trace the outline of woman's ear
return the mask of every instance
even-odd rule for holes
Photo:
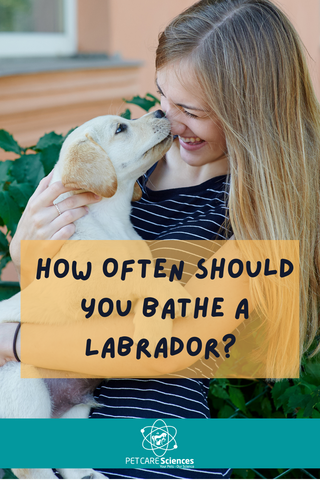
[[[60,159],[63,163],[61,180],[64,186],[73,188],[76,190],[83,189],[94,193],[100,196],[109,198],[115,194],[117,189],[117,179],[114,167],[109,157],[103,148],[91,138],[88,133],[77,140],[68,147],[64,155],[64,158]]]

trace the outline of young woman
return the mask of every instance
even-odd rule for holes
[[[238,240],[300,240],[300,336],[301,352],[311,346],[318,329],[320,246],[320,109],[312,87],[301,44],[297,34],[285,15],[269,0],[201,0],[174,19],[160,36],[156,59],[157,81],[162,107],[172,125],[172,134],[178,136],[169,152],[144,179],[144,192],[141,201],[133,205],[132,218],[139,234],[146,239],[208,239],[234,236]],[[92,417],[209,417],[205,397],[205,382],[190,380],[112,380],[98,389],[97,398],[105,406],[92,412]],[[62,185],[48,186],[49,181],[45,178],[31,200],[24,214],[11,247],[13,260],[19,265],[18,245],[21,239],[68,239],[74,230],[72,221],[85,213],[85,205],[96,200],[86,194],[78,195],[61,203],[62,216],[58,216],[52,201],[65,190]],[[2,337],[1,349],[4,360],[12,359],[12,340],[15,328],[11,325],[0,325]],[[44,342],[40,354],[30,352],[26,362],[40,366],[39,359],[50,346]],[[124,361],[118,376],[135,375],[134,366]],[[188,320],[174,323],[178,337],[189,328]],[[274,344],[268,354],[268,362],[273,365],[279,353]],[[140,471],[126,473],[129,478],[142,478],[151,474]],[[286,333],[281,330],[281,311],[275,323],[284,340]],[[36,327],[28,325],[25,330],[30,342]],[[69,370],[75,370],[69,356],[63,359]],[[120,327],[110,326],[110,336],[116,336]],[[221,228],[229,215],[231,229]],[[185,472],[180,477],[186,478],[193,473]],[[216,474],[227,476],[227,469]],[[194,294],[191,279],[187,284]],[[112,478],[112,472],[106,470],[106,475]],[[195,478],[206,476],[195,472]]]

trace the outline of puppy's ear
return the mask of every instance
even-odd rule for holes
[[[115,193],[117,189],[117,179],[115,170],[111,161],[103,148],[91,138],[88,133],[81,139],[69,147],[65,154],[63,166],[62,176],[61,180],[64,186],[74,188],[75,190],[82,189],[90,191],[102,197],[112,197]]]
[[[139,201],[141,199],[142,195],[142,191],[138,183],[136,182],[135,181],[134,188],[132,197],[132,201]]]

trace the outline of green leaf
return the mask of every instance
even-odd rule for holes
[[[316,385],[320,385],[320,360],[318,354],[317,357],[313,362],[311,358],[311,361],[307,361],[305,365],[304,366],[304,372],[302,375],[303,380],[309,383],[310,384]]]
[[[2,191],[0,194],[0,213],[3,220],[8,229],[8,232],[11,232],[12,236],[14,234],[22,212],[15,201],[11,198],[10,194],[6,191]]]
[[[9,160],[5,160],[7,161],[0,161],[0,183],[4,183],[8,181],[10,181],[10,170],[14,162],[15,161]]]
[[[23,150],[16,141],[10,133],[5,130],[1,129],[0,132],[0,148],[1,148],[6,151],[15,153],[20,154]]]
[[[225,389],[217,385],[213,384],[211,384],[210,387],[210,396],[220,398],[225,400],[230,398],[229,395]]]
[[[3,479],[15,479],[17,478],[13,473],[11,469],[4,469],[5,475],[4,473]]]
[[[42,150],[40,159],[42,163],[44,170],[45,175],[47,175],[50,173],[54,166],[57,162],[59,158],[59,154],[61,149],[61,145],[54,145],[54,144],[49,147]]]
[[[273,412],[271,416],[273,418],[286,418],[284,413],[283,413],[279,411],[275,412]]]
[[[29,199],[33,193],[34,189],[32,185],[28,183],[22,183],[18,184],[15,180],[10,186],[9,184],[8,190],[7,190],[10,195],[15,201],[21,209],[25,208],[27,204]]]
[[[301,378],[303,379],[300,378],[300,380],[299,384],[303,387],[305,387],[306,394],[307,393],[316,392],[320,389],[317,386],[305,380],[305,377]]]
[[[160,101],[154,96],[149,93],[148,92],[144,98],[138,96],[133,97],[131,100],[122,99],[127,103],[136,105],[138,106],[147,112],[158,103],[160,104]]]
[[[253,470],[249,469],[233,469],[232,472],[232,477],[230,478],[243,479],[252,479],[256,478],[254,473]]]
[[[266,397],[263,397],[261,403],[261,410],[264,418],[270,418],[272,414],[272,408],[270,400]]]
[[[119,115],[123,118],[128,119],[130,120],[131,118],[131,111],[128,109],[126,109],[125,112],[124,112]]]
[[[240,410],[245,413],[246,411],[245,399],[243,394],[242,391],[238,388],[229,387],[229,393],[231,402]]]
[[[312,399],[311,395],[297,394],[292,394],[289,399],[288,402],[288,406],[292,408],[292,409],[301,408],[306,408],[310,401],[310,399],[314,405],[317,401]]]
[[[320,413],[319,411],[314,409],[312,413],[312,418],[320,418]]]
[[[296,416],[297,419],[304,418],[304,409],[300,408],[301,409],[298,409]]]
[[[59,135],[52,131],[52,132],[46,134],[42,137],[39,140],[35,148],[35,150],[43,150],[53,145],[57,146],[55,145],[61,146],[63,142],[65,137],[61,135]]]
[[[0,255],[2,255],[6,253],[8,251],[9,245],[8,241],[6,237],[3,232],[0,231]]]
[[[160,104],[161,103],[159,99],[153,95],[149,93],[148,93],[144,96],[147,97],[148,97],[154,100],[155,104],[159,103],[157,104]]]
[[[218,418],[228,418],[234,414],[235,413],[233,408],[228,405],[224,405],[220,411],[218,413]]]
[[[19,183],[29,183],[35,188],[37,187],[40,181],[45,175],[43,166],[41,162],[41,153],[31,154],[23,155],[19,158],[14,161],[11,170],[11,174],[14,179]]]
[[[266,388],[266,384],[264,382],[258,381],[255,386],[254,391],[254,397],[260,395]]]
[[[306,418],[312,418],[313,411],[315,411],[314,409],[315,405],[315,401],[314,399],[310,399],[304,411],[303,417]]]
[[[225,388],[231,384],[230,380],[226,378],[219,378],[211,381],[211,384],[215,384],[220,386],[224,388]]]
[[[282,407],[285,414],[292,412],[292,408],[294,408],[289,405],[290,398],[293,396],[298,395],[302,393],[300,385],[296,385],[286,389],[286,391],[280,396],[279,397],[277,401]]]
[[[284,381],[276,382],[274,385],[271,392],[271,395],[274,401],[274,403],[277,409],[281,407],[283,403],[283,400],[280,400],[280,398],[287,390],[290,386],[290,384],[288,380],[282,380]]]

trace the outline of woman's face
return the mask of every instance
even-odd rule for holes
[[[180,150],[180,154],[183,161],[190,165],[199,167],[213,162],[226,163],[226,174],[228,170],[228,161],[226,153],[227,149],[225,136],[220,124],[208,110],[200,99],[200,95],[195,89],[196,82],[193,81],[191,69],[186,68],[187,82],[190,88],[184,87],[180,82],[174,70],[174,65],[170,65],[163,68],[157,72],[157,83],[158,91],[161,96],[161,107],[170,121],[172,134],[179,136]]]

